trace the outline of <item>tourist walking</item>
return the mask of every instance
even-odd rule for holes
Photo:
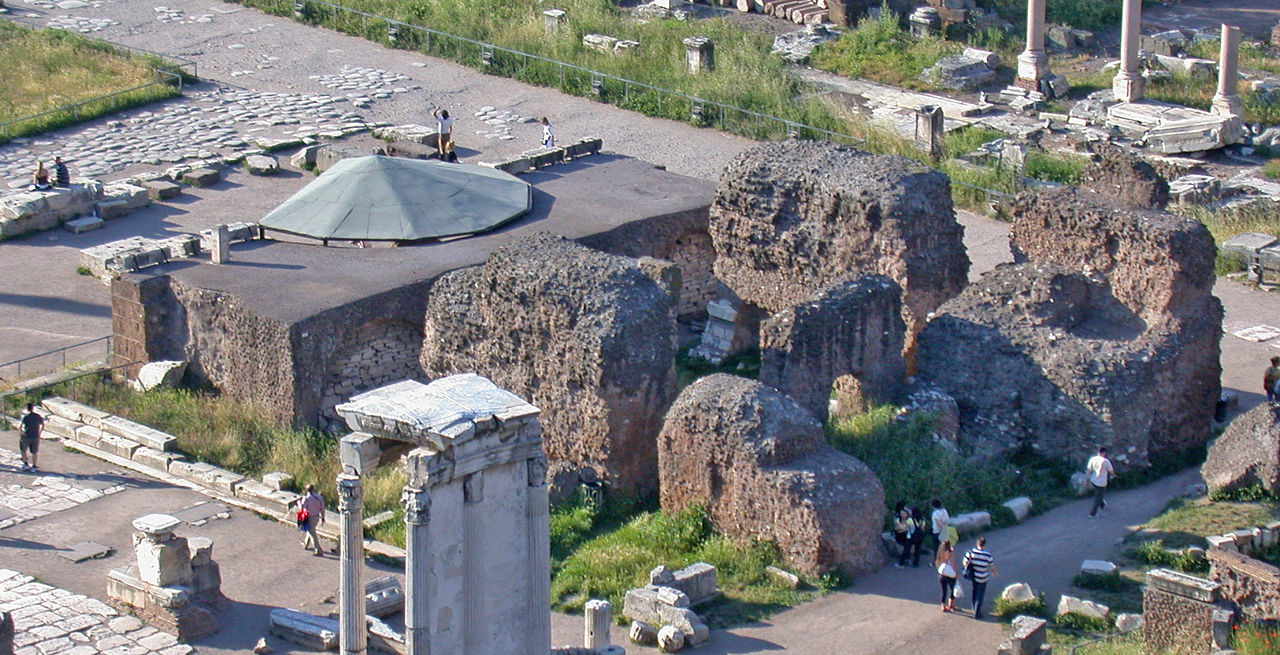
[[[957,579],[957,573],[954,555],[954,547],[949,540],[943,540],[937,550],[934,560],[935,569],[938,571],[941,590],[941,608],[943,612],[949,612],[954,610],[955,587]]]
[[[934,552],[936,553],[939,547],[941,542],[947,539],[947,530],[950,524],[950,519],[948,511],[943,506],[941,500],[936,498],[931,501],[932,512],[930,518],[930,535]]]
[[[70,186],[70,175],[68,167],[62,160],[60,156],[56,156],[54,162],[54,176],[57,186],[66,188]]]
[[[1111,462],[1107,457],[1107,448],[1099,447],[1095,456],[1091,457],[1087,464],[1088,480],[1093,490],[1094,500],[1089,516],[1092,518],[1096,517],[1098,512],[1106,507],[1105,492],[1110,480],[1116,476]]]
[[[910,512],[906,507],[904,501],[898,501],[895,506],[892,518],[895,542],[903,549],[899,559],[894,565],[898,568],[904,568],[906,563],[909,552],[909,538]]]
[[[299,529],[305,533],[302,543],[304,549],[313,548],[316,556],[323,556],[323,548],[316,532],[317,526],[325,521],[325,504],[323,498],[317,493],[313,484],[306,484],[305,494],[299,502],[298,516],[297,518]]]
[[[452,130],[454,119],[450,117],[449,112],[437,106],[432,110],[432,116],[437,119],[438,131],[438,144],[439,156],[442,161],[456,161],[456,155],[454,152],[454,146],[452,138]]]
[[[555,147],[555,142],[553,128],[546,117],[542,117],[540,121],[543,129],[543,135],[541,145],[546,148],[550,148]]]
[[[985,537],[979,537],[974,548],[968,551],[965,555],[963,561],[965,576],[971,583],[971,608],[975,619],[982,619],[982,605],[987,584],[991,578],[996,576],[996,569],[993,556],[985,548],[987,541]]]
[[[1263,386],[1268,402],[1278,402],[1278,397],[1276,391],[1277,382],[1280,382],[1280,356],[1270,358],[1271,366],[1267,368],[1264,374]]]
[[[43,417],[35,412],[33,403],[27,403],[25,412],[21,419],[21,425],[19,447],[22,463],[21,471],[38,471],[37,461],[39,445],[45,422]]]

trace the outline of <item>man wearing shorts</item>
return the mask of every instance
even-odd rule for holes
[[[44,427],[44,419],[39,414],[35,413],[33,403],[27,403],[26,411],[21,420],[21,431],[19,447],[23,463],[21,471],[38,471],[37,458],[40,438]],[[31,457],[28,463],[28,451]]]

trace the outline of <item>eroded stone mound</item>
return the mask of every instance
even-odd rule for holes
[[[896,400],[905,376],[905,365],[901,355],[905,328],[900,315],[900,289],[890,280],[880,275],[868,275],[826,288],[812,299],[777,313],[762,323],[760,331],[761,364],[760,381],[782,391],[798,402],[817,418],[824,419],[828,416],[828,401],[834,386],[843,415],[863,411],[866,402],[883,403]]]
[[[592,467],[607,483],[634,493],[652,492],[656,487],[657,454],[654,443],[666,409],[674,396],[674,299],[657,281],[636,260],[598,252],[552,234],[539,233],[497,249],[483,265],[449,273],[434,284],[427,307],[421,363],[429,378],[464,372],[477,372],[542,408],[543,443],[553,475],[568,468]]]
[[[1086,167],[1082,174],[1081,187],[1113,198],[1128,207],[1151,209],[1162,209],[1169,201],[1169,184],[1152,165],[1139,158],[1121,151],[1116,147],[1099,152],[1099,160]]]
[[[809,576],[839,570],[852,574],[870,571],[884,562],[884,549],[879,535],[884,507],[883,490],[877,476],[861,461],[834,450],[825,440],[821,424],[801,406],[778,391],[755,381],[723,373],[700,379],[684,389],[668,413],[659,440],[660,493],[663,510],[677,511],[695,504],[705,504],[716,529],[739,539],[773,539],[796,570]]]
[[[1206,460],[1200,469],[1208,491],[1231,491],[1258,485],[1272,493],[1280,492],[1280,406],[1265,403],[1235,418],[1221,436],[1210,446]]]
[[[1108,280],[1116,297],[1146,320],[1192,311],[1199,311],[1212,294],[1216,248],[1207,229],[1201,223],[1164,212],[1131,209],[1106,196],[1069,187],[1018,196],[1010,208],[1015,219],[1009,236],[1015,262],[1055,262],[1074,270],[1099,273]]]
[[[913,335],[922,327],[928,313],[961,290],[966,283],[969,261],[962,241],[963,229],[955,220],[948,177],[905,158],[870,154],[851,147],[824,142],[790,140],[758,146],[737,156],[724,171],[711,209],[710,232],[716,251],[715,274],[745,301],[774,313],[808,300],[819,291],[852,274],[878,273],[891,279],[903,289],[902,317]]]

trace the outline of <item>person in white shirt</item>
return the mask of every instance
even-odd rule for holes
[[[1105,492],[1109,483],[1116,475],[1113,467],[1107,456],[1107,448],[1099,447],[1095,456],[1091,457],[1087,464],[1088,480],[1094,492],[1094,500],[1089,517],[1095,518],[1098,512],[1106,506],[1105,497]]]
[[[939,499],[933,499],[931,502],[932,511],[930,519],[930,531],[934,552],[936,553],[942,541],[946,540],[946,534],[950,519],[948,511],[944,507]]]
[[[438,125],[438,146],[441,159],[445,159],[447,154],[453,151],[452,133],[452,127],[454,119],[451,118],[447,110],[443,110],[437,106],[432,110],[432,116],[436,118]]]

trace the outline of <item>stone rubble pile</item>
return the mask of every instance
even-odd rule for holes
[[[107,283],[121,274],[179,259],[190,258],[213,250],[213,234],[217,230],[217,226],[202,231],[199,235],[183,234],[161,239],[142,237],[130,237],[81,250],[81,266],[94,276]],[[255,224],[241,222],[227,225],[230,243],[236,243],[261,238]]]
[[[157,14],[156,19],[161,22],[179,24],[212,23],[213,14],[203,14],[192,16],[185,16],[183,10],[162,6],[158,6],[153,8]]]
[[[664,566],[658,566],[650,572],[650,584],[628,591],[624,598],[623,616],[633,621],[630,632],[633,642],[651,644],[656,641],[664,652],[674,652],[686,645],[697,646],[709,640],[709,630],[702,619],[690,608],[718,597],[719,593],[715,589],[715,568],[710,564],[699,562],[673,573]],[[667,633],[667,646],[663,646],[663,631]],[[661,626],[655,633],[654,626]]]
[[[96,32],[111,26],[118,25],[118,21],[105,18],[89,18],[63,14],[52,18],[47,23],[47,27],[85,34]]]
[[[771,52],[793,62],[805,62],[814,49],[821,44],[839,38],[843,32],[837,28],[827,24],[808,25],[800,30],[779,35],[774,39]]]
[[[535,122],[537,119],[531,116],[523,116],[509,110],[500,110],[491,106],[484,106],[474,114],[478,119],[491,128],[476,130],[476,134],[489,138],[496,138],[503,141],[511,140],[515,138],[511,133],[512,126],[517,123],[522,124]]]
[[[999,66],[999,57],[993,52],[972,48],[967,48],[961,53],[942,57],[937,63],[923,71],[920,76],[922,80],[953,90],[966,91],[976,90],[994,81],[997,75],[996,71]]]

